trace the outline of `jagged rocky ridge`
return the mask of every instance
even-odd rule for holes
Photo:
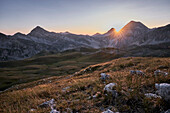
[[[150,29],[140,22],[131,21],[126,25],[117,33],[115,29],[111,28],[108,32],[104,34],[100,34],[98,33],[92,36],[86,35],[78,35],[67,32],[63,33],[60,33],[50,32],[38,26],[35,28],[28,34],[17,33],[11,36],[10,36],[0,33],[0,59],[1,61],[12,60],[17,60],[31,57],[41,52],[60,52],[71,49],[88,48],[94,48],[98,49],[108,47],[119,48],[123,49],[134,48],[150,46],[155,46],[159,45],[158,47],[163,45],[166,49],[170,48],[169,46],[170,40],[170,25],[169,25],[162,27],[151,29]]]

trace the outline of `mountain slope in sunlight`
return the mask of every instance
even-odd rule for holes
[[[7,91],[0,94],[0,111],[3,112],[49,112],[51,111],[50,107],[46,106],[42,107],[42,103],[46,102],[53,99],[55,104],[53,106],[57,111],[64,112],[102,112],[108,109],[114,112],[151,112],[158,113],[163,112],[169,109],[169,102],[164,99],[164,97],[157,96],[153,97],[146,97],[151,93],[156,94],[155,83],[170,83],[170,58],[158,58],[148,57],[144,58],[140,57],[133,58],[132,56],[127,58],[121,58],[110,61],[103,63],[89,66],[71,75],[54,77],[49,78],[29,83],[18,85]],[[118,96],[114,96],[104,91],[104,87],[110,83],[115,83],[114,92],[115,90]],[[101,78],[101,72],[109,75],[108,80],[107,78],[104,82]],[[163,75],[156,75],[153,73],[157,70],[168,73],[169,74]],[[139,72],[144,74],[131,74],[129,70],[140,70]]]
[[[65,33],[60,33],[50,32],[38,26],[35,28],[28,34],[17,33],[12,36],[8,36],[4,34],[0,33],[0,59],[1,61],[12,60],[19,60],[31,57],[43,51],[52,52],[57,53],[72,49],[87,48],[91,48],[95,49],[104,48],[110,47],[127,49],[133,46],[133,47],[137,46],[137,47],[145,45],[155,45],[163,43],[169,43],[170,41],[170,34],[169,36],[170,29],[170,25],[165,26],[153,29],[150,29],[140,22],[131,21],[126,25],[118,32],[113,28],[112,28],[107,32],[103,34],[97,34],[92,36],[86,35],[78,35],[67,32]]]

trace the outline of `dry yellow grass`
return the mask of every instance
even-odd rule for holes
[[[51,78],[25,84],[18,86],[17,91],[15,86],[14,89],[0,94],[0,112],[5,113],[26,113],[32,108],[36,109],[35,113],[45,113],[50,111],[50,108],[44,108],[44,109],[37,107],[37,106],[46,101],[54,98],[57,104],[56,105],[57,109],[61,111],[68,111],[67,108],[80,112],[90,112],[92,113],[97,112],[101,112],[103,107],[104,108],[110,107],[111,111],[130,112],[159,112],[168,108],[167,103],[162,100],[158,99],[149,99],[145,98],[144,94],[150,92],[155,92],[154,85],[156,83],[160,83],[165,82],[170,83],[170,75],[166,76],[159,76],[155,77],[153,72],[158,69],[170,73],[170,58],[145,58],[141,57],[133,58],[130,57],[126,58],[121,58],[104,63],[93,65],[81,70],[74,75],[76,76],[68,77],[71,75],[59,77],[51,77]],[[106,84],[112,82],[117,83],[116,91],[118,91],[119,95],[116,99],[111,99],[113,98],[104,95],[103,89]],[[142,71],[147,75],[143,76],[130,75],[128,70],[140,70]],[[112,77],[104,83],[100,79],[100,75],[103,71],[108,74]],[[100,94],[95,98],[91,97],[97,93]],[[62,89],[69,86],[70,88],[64,91]],[[87,69],[91,68],[91,70]]]

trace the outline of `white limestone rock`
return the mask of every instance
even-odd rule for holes
[[[168,109],[168,110],[163,113],[170,113],[170,109]]]
[[[168,74],[168,72],[164,72],[159,70],[155,70],[157,71],[154,71],[154,75],[156,76],[161,75],[167,76]]]
[[[114,112],[109,109],[108,110],[101,112],[104,113],[120,113],[118,112]]]
[[[144,72],[143,72],[139,70],[130,70],[130,74],[132,75],[136,75],[134,74],[139,75],[145,75]]]
[[[105,73],[103,73],[99,74],[101,75],[100,79],[104,81],[110,77],[110,75],[108,75]]]
[[[156,83],[155,86],[155,88],[158,90],[156,91],[158,94],[159,95],[165,99],[166,101],[170,101],[170,84],[166,83],[159,83],[161,84]]]
[[[53,109],[49,112],[52,113],[60,113],[60,111],[55,110],[57,109]]]
[[[109,109],[103,112],[101,113],[115,113]]]
[[[144,95],[148,98],[162,98],[162,97],[152,93],[147,93]]]
[[[115,90],[114,89],[115,85],[116,87],[116,83],[111,83],[107,84],[104,88],[104,91],[107,93],[111,93],[113,97],[117,97],[118,95],[117,91]]]
[[[145,75],[142,71],[138,70],[136,70],[136,74],[139,75]]]
[[[132,75],[136,74],[136,71],[134,70],[130,70],[130,74]]]
[[[50,107],[54,105],[55,101],[56,100],[52,99],[50,100],[45,102],[39,105],[39,107],[43,108]]]
[[[36,109],[32,109],[34,108],[30,109],[30,112],[32,112],[36,111]]]

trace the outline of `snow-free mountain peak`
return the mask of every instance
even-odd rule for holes
[[[131,21],[123,27],[122,30],[148,30],[149,28],[142,23],[140,22],[135,21]]]
[[[43,30],[45,29],[40,26],[37,26],[32,30]]]
[[[96,37],[97,36],[101,36],[101,34],[100,33],[96,33],[93,35],[92,36]]]
[[[24,35],[26,35],[20,32],[18,32],[16,33],[12,36]]]
[[[66,32],[59,32],[64,35],[73,34],[68,31],[64,31]]]
[[[107,33],[113,33],[117,30],[115,28],[111,28]]]
[[[32,31],[28,34],[34,36],[44,35],[50,32],[48,32],[48,31],[39,26],[37,26],[32,30],[30,30]]]
[[[113,28],[110,29],[107,33],[103,34],[96,34],[96,36],[79,35],[73,34],[69,34],[68,32],[62,33],[60,33],[50,32],[44,29],[39,26],[35,27],[30,33],[25,35],[21,33],[15,33],[17,34],[11,36],[0,33],[0,60],[6,61],[7,60],[17,60],[31,57],[43,51],[61,52],[64,51],[68,50],[73,49],[77,50],[81,48],[94,48],[96,49],[110,47],[127,49],[133,47],[146,46],[151,45],[160,46],[162,43],[165,49],[169,47],[170,39],[170,25],[152,29],[148,29],[145,25],[140,22],[131,21],[122,29],[118,32]],[[163,54],[165,53],[160,53]]]
[[[106,33],[102,35],[107,36],[112,36],[116,33],[116,29],[114,28],[112,28]]]

